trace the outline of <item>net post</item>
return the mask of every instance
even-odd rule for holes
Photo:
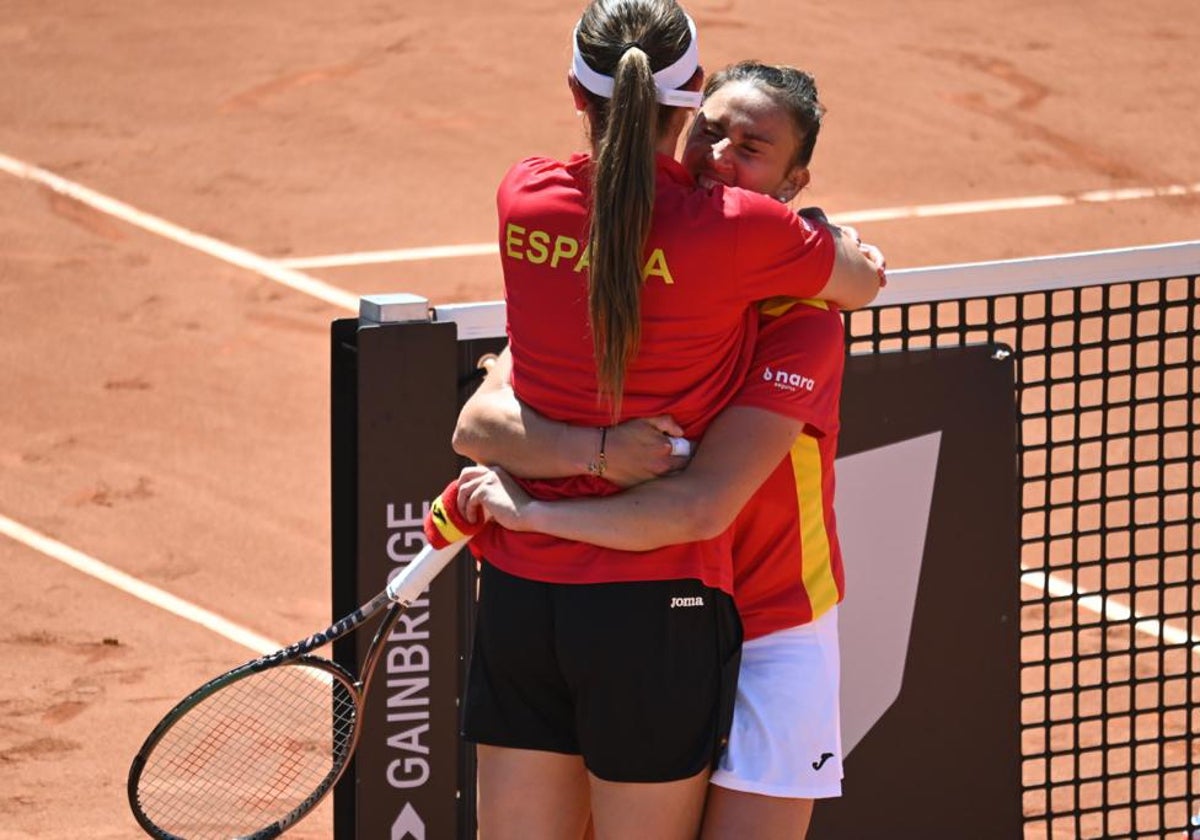
[[[331,443],[332,613],[338,617],[374,595],[425,543],[420,523],[429,504],[459,469],[449,440],[460,402],[456,383],[457,334],[453,324],[433,322],[428,300],[414,294],[364,296],[358,318],[334,321],[331,333]],[[461,558],[432,583],[427,597],[414,602],[393,631],[381,660],[364,716],[363,733],[354,761],[335,789],[333,813],[335,840],[397,836],[474,837],[474,763],[458,736],[458,704],[465,668],[465,588],[468,578]],[[335,645],[334,658],[346,665],[360,663],[368,637]]]

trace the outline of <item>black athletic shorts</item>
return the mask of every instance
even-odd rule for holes
[[[463,736],[474,743],[581,755],[589,772],[604,780],[623,782],[661,782],[688,778],[713,765],[729,737],[740,655],[741,626],[732,597],[693,580],[595,584],[550,584],[514,577],[483,562],[477,624],[463,709]]]

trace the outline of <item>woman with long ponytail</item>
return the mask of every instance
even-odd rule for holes
[[[626,367],[637,352],[639,342],[643,253],[650,231],[655,198],[656,138],[646,127],[657,125],[660,116],[649,55],[637,40],[622,43],[624,48],[614,71],[612,98],[592,105],[594,158],[593,204],[588,237],[590,257],[588,299],[600,392],[611,400],[614,416],[618,417]],[[593,45],[579,35],[581,57],[587,62],[589,48],[600,54],[606,45]],[[609,119],[611,113],[620,114],[620,119]],[[668,118],[675,115],[664,111],[661,116]],[[657,28],[669,33],[668,25]],[[639,33],[625,32],[629,38]]]
[[[514,164],[498,188],[497,201],[514,390],[523,403],[553,419],[592,427],[590,450],[576,474],[518,479],[531,496],[544,499],[608,495],[621,490],[605,478],[607,429],[622,419],[671,414],[686,436],[695,440],[738,390],[750,364],[758,322],[754,302],[779,295],[824,298],[849,309],[871,300],[880,283],[874,266],[836,229],[801,218],[772,198],[735,188],[702,190],[672,156],[703,83],[695,24],[674,0],[592,0],[574,29],[569,83],[576,107],[586,118],[590,151],[562,161],[536,156]],[[710,773],[728,735],[742,630],[733,599],[731,535],[633,553],[488,524],[470,543],[481,564],[478,619],[464,702],[463,733],[477,747],[481,838],[579,838],[591,820],[596,839],[696,837]]]

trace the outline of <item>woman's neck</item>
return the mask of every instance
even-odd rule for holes
[[[688,121],[688,112],[679,108],[674,108],[666,132],[659,138],[655,148],[657,153],[674,157],[682,133]]]
[[[665,155],[669,157],[674,157],[679,138],[679,133],[674,133],[669,136],[661,138],[654,149],[659,154]]]

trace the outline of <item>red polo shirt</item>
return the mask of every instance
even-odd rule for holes
[[[732,403],[758,407],[804,421],[805,429],[784,459],[752,497],[734,523],[733,541],[735,583],[734,593],[747,640],[812,621],[843,599],[845,580],[833,506],[835,485],[834,468],[839,427],[839,405],[845,358],[843,322],[837,311],[818,301],[777,301],[765,304],[753,363],[744,385]]]
[[[641,347],[627,370],[622,406],[624,418],[671,413],[692,437],[699,438],[713,417],[733,398],[748,369],[757,332],[755,301],[782,294],[809,298],[828,282],[834,258],[833,236],[765,196],[737,189],[698,190],[685,170],[671,158],[658,156],[653,226],[644,252]],[[498,190],[499,235],[515,393],[525,403],[551,419],[599,427],[610,422],[607,406],[599,398],[587,308],[587,236],[591,157],[578,154],[565,162],[533,157],[513,166]],[[729,533],[713,541],[632,553],[489,527],[473,541],[476,551],[503,570],[530,579],[566,583],[692,578],[731,590]],[[584,476],[565,480],[523,482],[530,494],[543,499],[610,494],[618,489],[605,480]]]

